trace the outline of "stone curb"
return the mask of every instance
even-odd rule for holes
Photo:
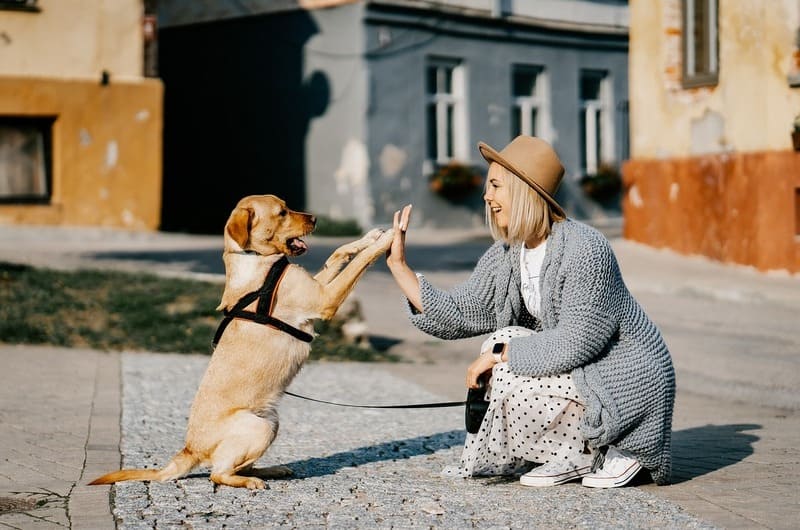
[[[121,415],[120,398],[120,357],[118,353],[109,353],[98,360],[89,430],[85,453],[86,457],[81,477],[69,496],[68,511],[71,528],[92,530],[115,529],[116,525],[111,509],[111,486],[92,486],[86,485],[90,480],[119,467],[121,463],[120,446],[120,419]]]

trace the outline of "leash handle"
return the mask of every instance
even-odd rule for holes
[[[286,391],[284,393],[293,397],[310,401],[337,406],[356,408],[383,409],[408,409],[431,408],[439,408],[448,407],[463,406],[467,403],[465,401],[451,402],[424,403],[414,404],[386,405],[365,405],[340,403],[316,399]]]

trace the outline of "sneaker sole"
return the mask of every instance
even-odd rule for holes
[[[554,486],[581,479],[591,472],[591,467],[588,466],[583,468],[579,468],[572,471],[551,477],[529,477],[525,475],[520,477],[520,483],[525,486],[536,487],[545,487]]]
[[[583,486],[595,488],[612,488],[624,486],[631,481],[642,468],[640,464],[636,463],[628,468],[620,476],[614,477],[593,477],[587,476],[583,478],[582,483]]]

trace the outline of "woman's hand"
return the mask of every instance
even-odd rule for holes
[[[478,380],[482,374],[492,370],[492,369],[496,363],[492,355],[488,353],[483,353],[468,367],[466,375],[466,384],[468,388],[473,389],[479,388]]]
[[[398,285],[417,312],[423,312],[423,308],[419,283],[416,275],[412,269],[407,265],[405,255],[405,241],[406,231],[409,225],[412,206],[407,204],[402,211],[395,212],[393,221],[394,237],[391,246],[387,252],[387,265]]]
[[[407,205],[400,211],[395,212],[393,222],[394,234],[394,238],[391,246],[387,253],[387,265],[391,270],[402,268],[405,264],[405,242],[406,232],[409,225],[412,205]]]

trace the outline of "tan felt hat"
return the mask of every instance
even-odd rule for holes
[[[538,192],[551,206],[554,210],[566,217],[564,210],[553,198],[561,182],[565,170],[557,154],[547,142],[537,137],[525,136],[518,136],[499,152],[484,142],[479,142],[478,147],[483,157],[489,162],[496,162],[520,178]]]

